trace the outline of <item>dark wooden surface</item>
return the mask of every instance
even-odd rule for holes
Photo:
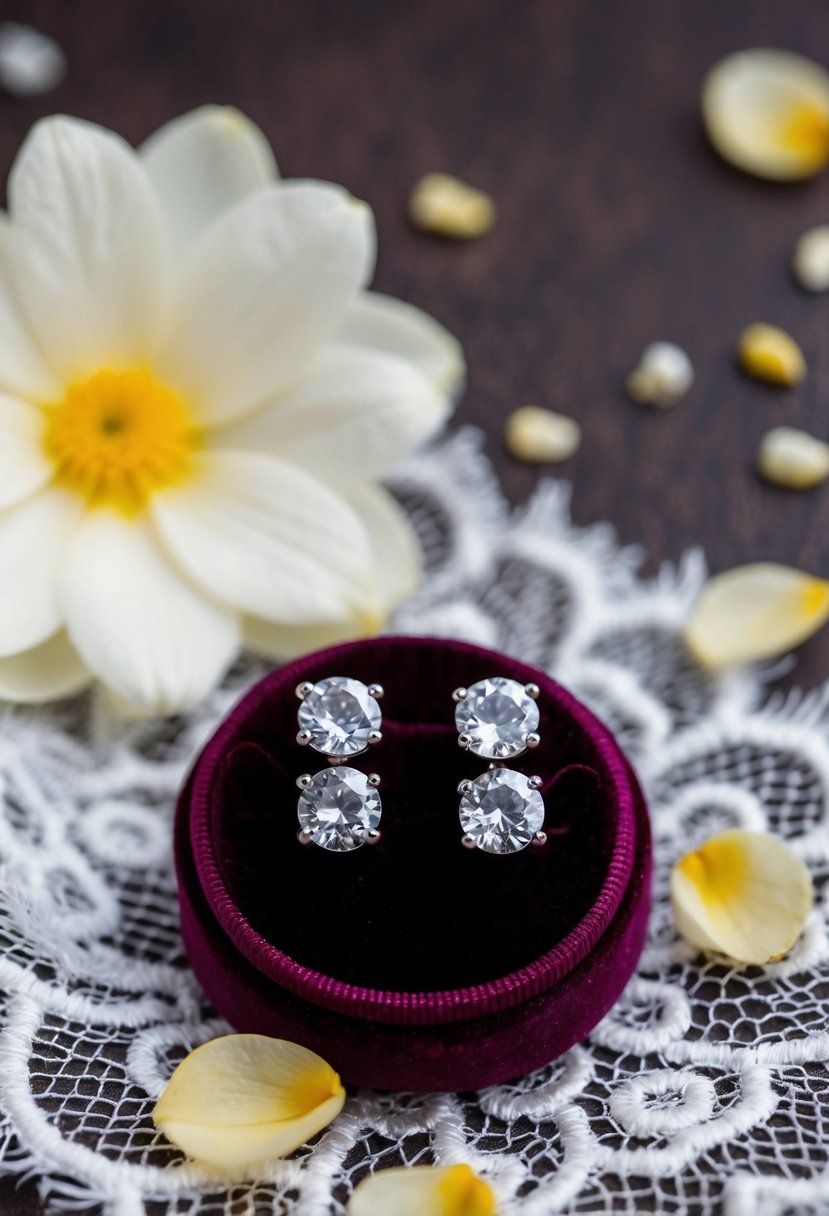
[[[465,343],[471,378],[457,419],[485,426],[489,450],[514,501],[527,497],[539,473],[506,458],[500,439],[503,417],[516,405],[535,400],[576,416],[584,428],[584,448],[562,472],[573,479],[577,521],[612,520],[624,541],[644,544],[650,569],[701,543],[714,570],[757,558],[785,560],[829,576],[829,486],[800,496],[763,487],[751,471],[758,438],[772,424],[792,422],[829,439],[829,300],[799,292],[787,269],[792,244],[806,227],[829,220],[829,175],[805,185],[773,186],[746,177],[719,162],[706,145],[698,116],[699,83],[712,63],[727,52],[755,44],[788,47],[829,64],[829,9],[824,0],[667,0],[447,0],[330,2],[255,0],[3,0],[2,15],[31,21],[58,38],[69,56],[69,72],[58,90],[34,101],[0,99],[0,167],[3,177],[30,122],[57,109],[103,122],[137,143],[167,118],[208,100],[237,104],[262,126],[274,145],[284,174],[342,181],[374,207],[380,231],[379,288],[421,304],[449,325]],[[500,223],[485,240],[462,247],[427,238],[408,227],[404,205],[412,181],[433,168],[450,170],[489,190],[499,203]],[[747,381],[734,367],[735,335],[754,319],[781,323],[801,340],[810,370],[803,386],[785,393]],[[687,347],[698,373],[691,395],[671,413],[657,414],[628,403],[620,384],[645,344],[663,337]],[[802,649],[795,679],[810,685],[829,675],[828,631]],[[1,1212],[32,1211],[31,1191],[18,1209],[11,1192],[0,1190]]]

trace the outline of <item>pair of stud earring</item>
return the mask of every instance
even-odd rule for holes
[[[329,767],[314,774],[304,773],[296,780],[301,793],[297,809],[300,828],[298,838],[302,844],[315,844],[333,852],[346,852],[379,840],[382,811],[378,773],[366,773],[346,763],[381,742],[381,686],[343,677],[331,677],[314,683],[304,682],[295,690],[300,700],[297,741],[327,756]],[[460,748],[492,761],[488,770],[473,780],[463,780],[457,788],[461,797],[459,812],[464,846],[498,854],[517,852],[531,843],[544,844],[544,805],[539,790],[541,779],[500,766],[494,761],[511,760],[539,744],[538,686],[495,676],[454,691],[455,720]]]

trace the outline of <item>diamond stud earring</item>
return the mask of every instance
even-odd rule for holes
[[[540,692],[539,687],[532,683],[525,685],[505,677],[493,677],[479,681],[467,688],[456,688],[452,695],[456,704],[455,721],[459,734],[459,746],[479,756],[490,759],[512,759],[541,743],[537,731],[540,715],[536,702]]]
[[[493,761],[488,770],[473,780],[464,780],[457,786],[461,797],[459,812],[464,846],[495,854],[515,853],[532,844],[545,844],[547,837],[543,829],[545,811],[540,789],[543,780],[537,776],[530,776],[496,765],[494,761],[514,758],[540,744],[538,699],[541,689],[535,684],[523,684],[505,677],[491,677],[453,691],[453,698],[456,703],[455,719],[459,745],[474,754]]]
[[[366,774],[346,764],[345,760],[359,755],[381,741],[381,712],[378,702],[384,692],[379,683],[367,686],[360,681],[343,677],[331,677],[314,683],[304,682],[295,690],[300,700],[297,741],[325,755],[331,766],[314,774],[304,773],[296,780],[300,793],[297,810],[300,827],[298,838],[305,846],[313,843],[329,851],[348,852],[380,840],[381,799],[377,789],[381,778],[375,773]]]

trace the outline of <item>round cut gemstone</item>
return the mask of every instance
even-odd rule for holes
[[[502,676],[479,681],[468,688],[467,693],[456,707],[455,720],[458,731],[470,736],[469,750],[480,756],[493,759],[503,759],[515,757],[527,748],[527,735],[536,731],[539,723],[539,710],[535,701],[517,681]]]
[[[298,712],[299,728],[309,731],[311,747],[324,754],[335,757],[353,756],[365,751],[369,744],[369,735],[380,728],[381,712],[378,702],[370,693],[367,686],[358,680],[344,677],[331,677],[315,683],[312,689],[303,699]]]
[[[488,771],[472,781],[462,795],[459,812],[462,829],[475,843],[477,847],[489,853],[502,854],[517,852],[529,845],[537,833],[542,830],[544,818],[544,802],[538,791],[530,786],[528,776],[502,767]]]
[[[337,766],[317,772],[300,796],[298,803],[298,816],[301,827],[316,844],[331,851],[342,852],[354,850],[366,842],[369,832],[377,829],[381,818],[381,803],[380,796],[365,774],[349,766]]]

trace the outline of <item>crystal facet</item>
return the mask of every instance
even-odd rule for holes
[[[528,735],[537,731],[539,720],[539,707],[519,682],[505,677],[492,677],[471,685],[456,707],[455,718],[458,731],[470,737],[469,750],[477,755],[492,759],[514,758],[526,749]]]
[[[529,845],[537,832],[542,829],[545,811],[542,796],[531,786],[527,775],[504,768],[497,768],[488,771],[470,782],[462,795],[459,811],[461,825],[465,835],[475,842],[476,847],[489,853],[502,854],[517,852]]]
[[[361,681],[344,677],[332,677],[318,681],[303,699],[298,712],[298,722],[301,729],[309,731],[311,747],[327,756],[338,757],[354,756],[366,750],[369,745],[371,733],[379,729],[381,722],[381,712],[377,701]]]
[[[363,845],[371,832],[377,829],[381,818],[381,801],[378,793],[365,774],[348,766],[337,766],[317,772],[300,795],[297,808],[300,826],[314,843],[328,850],[338,852],[351,851]]]

